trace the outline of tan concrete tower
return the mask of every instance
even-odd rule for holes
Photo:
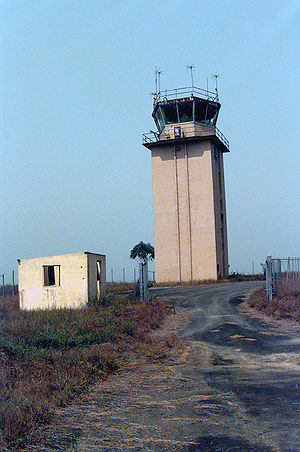
[[[223,159],[223,152],[229,152],[229,143],[216,126],[219,109],[218,94],[192,87],[166,91],[155,95],[153,115],[158,131],[143,135],[143,145],[151,150],[152,162],[155,262],[157,282],[178,281],[190,281],[222,278],[228,276],[228,254]]]

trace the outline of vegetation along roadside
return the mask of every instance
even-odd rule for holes
[[[254,309],[268,316],[277,320],[281,320],[284,319],[296,322],[300,322],[300,298],[299,281],[294,284],[291,284],[287,287],[283,287],[276,296],[276,297],[269,301],[264,288],[257,290],[250,295],[247,301],[249,307]]]
[[[91,384],[102,379],[122,366],[128,352],[133,347],[151,347],[151,343],[147,342],[147,332],[159,327],[165,316],[164,304],[156,299],[147,303],[118,294],[109,294],[98,302],[91,303],[81,309],[40,310],[27,312],[18,310],[17,297],[5,297],[0,303],[0,450],[20,450],[35,439],[40,427],[51,420],[56,407],[65,405],[73,398],[86,391]]]

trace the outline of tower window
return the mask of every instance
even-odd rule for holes
[[[191,102],[187,102],[179,103],[179,108],[180,122],[186,122],[193,121],[193,103],[190,101]]]
[[[49,266],[43,266],[44,286],[49,286],[60,285],[60,265],[53,265]]]
[[[156,112],[154,116],[155,120],[156,120],[158,128],[160,131],[164,128],[165,124],[161,111],[160,107],[159,107]]]
[[[178,123],[178,118],[176,105],[174,102],[173,104],[169,104],[165,105],[162,107],[163,109],[167,124]]]

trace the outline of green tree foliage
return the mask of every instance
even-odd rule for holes
[[[142,241],[133,247],[133,248],[130,253],[130,258],[133,259],[138,259],[141,263],[145,263],[149,260],[153,260],[155,256],[154,249],[154,247],[149,243],[145,243]]]

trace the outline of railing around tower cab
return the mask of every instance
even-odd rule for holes
[[[229,140],[225,137],[223,133],[215,126],[215,129],[216,135],[220,140],[228,149],[229,151],[230,147]]]
[[[162,102],[172,100],[182,99],[182,98],[195,96],[215,102],[219,102],[218,93],[216,92],[212,92],[207,90],[191,86],[193,87],[186,87],[174,89],[167,90],[163,90],[154,94],[154,105],[159,102]]]
[[[205,128],[207,125],[207,132],[205,133],[198,131],[194,123],[191,125],[185,125],[182,137],[189,138],[189,137],[206,136],[210,135],[209,131],[210,131],[219,138],[220,141],[225,145],[228,150],[230,149],[230,145],[228,140],[220,130],[216,126],[210,125],[202,124]],[[151,131],[143,134],[143,144],[149,144],[154,143],[160,141],[166,141],[170,139],[174,139],[175,137],[171,135],[168,131],[163,130],[160,135],[158,132]],[[173,124],[172,127],[176,127],[176,124]]]

